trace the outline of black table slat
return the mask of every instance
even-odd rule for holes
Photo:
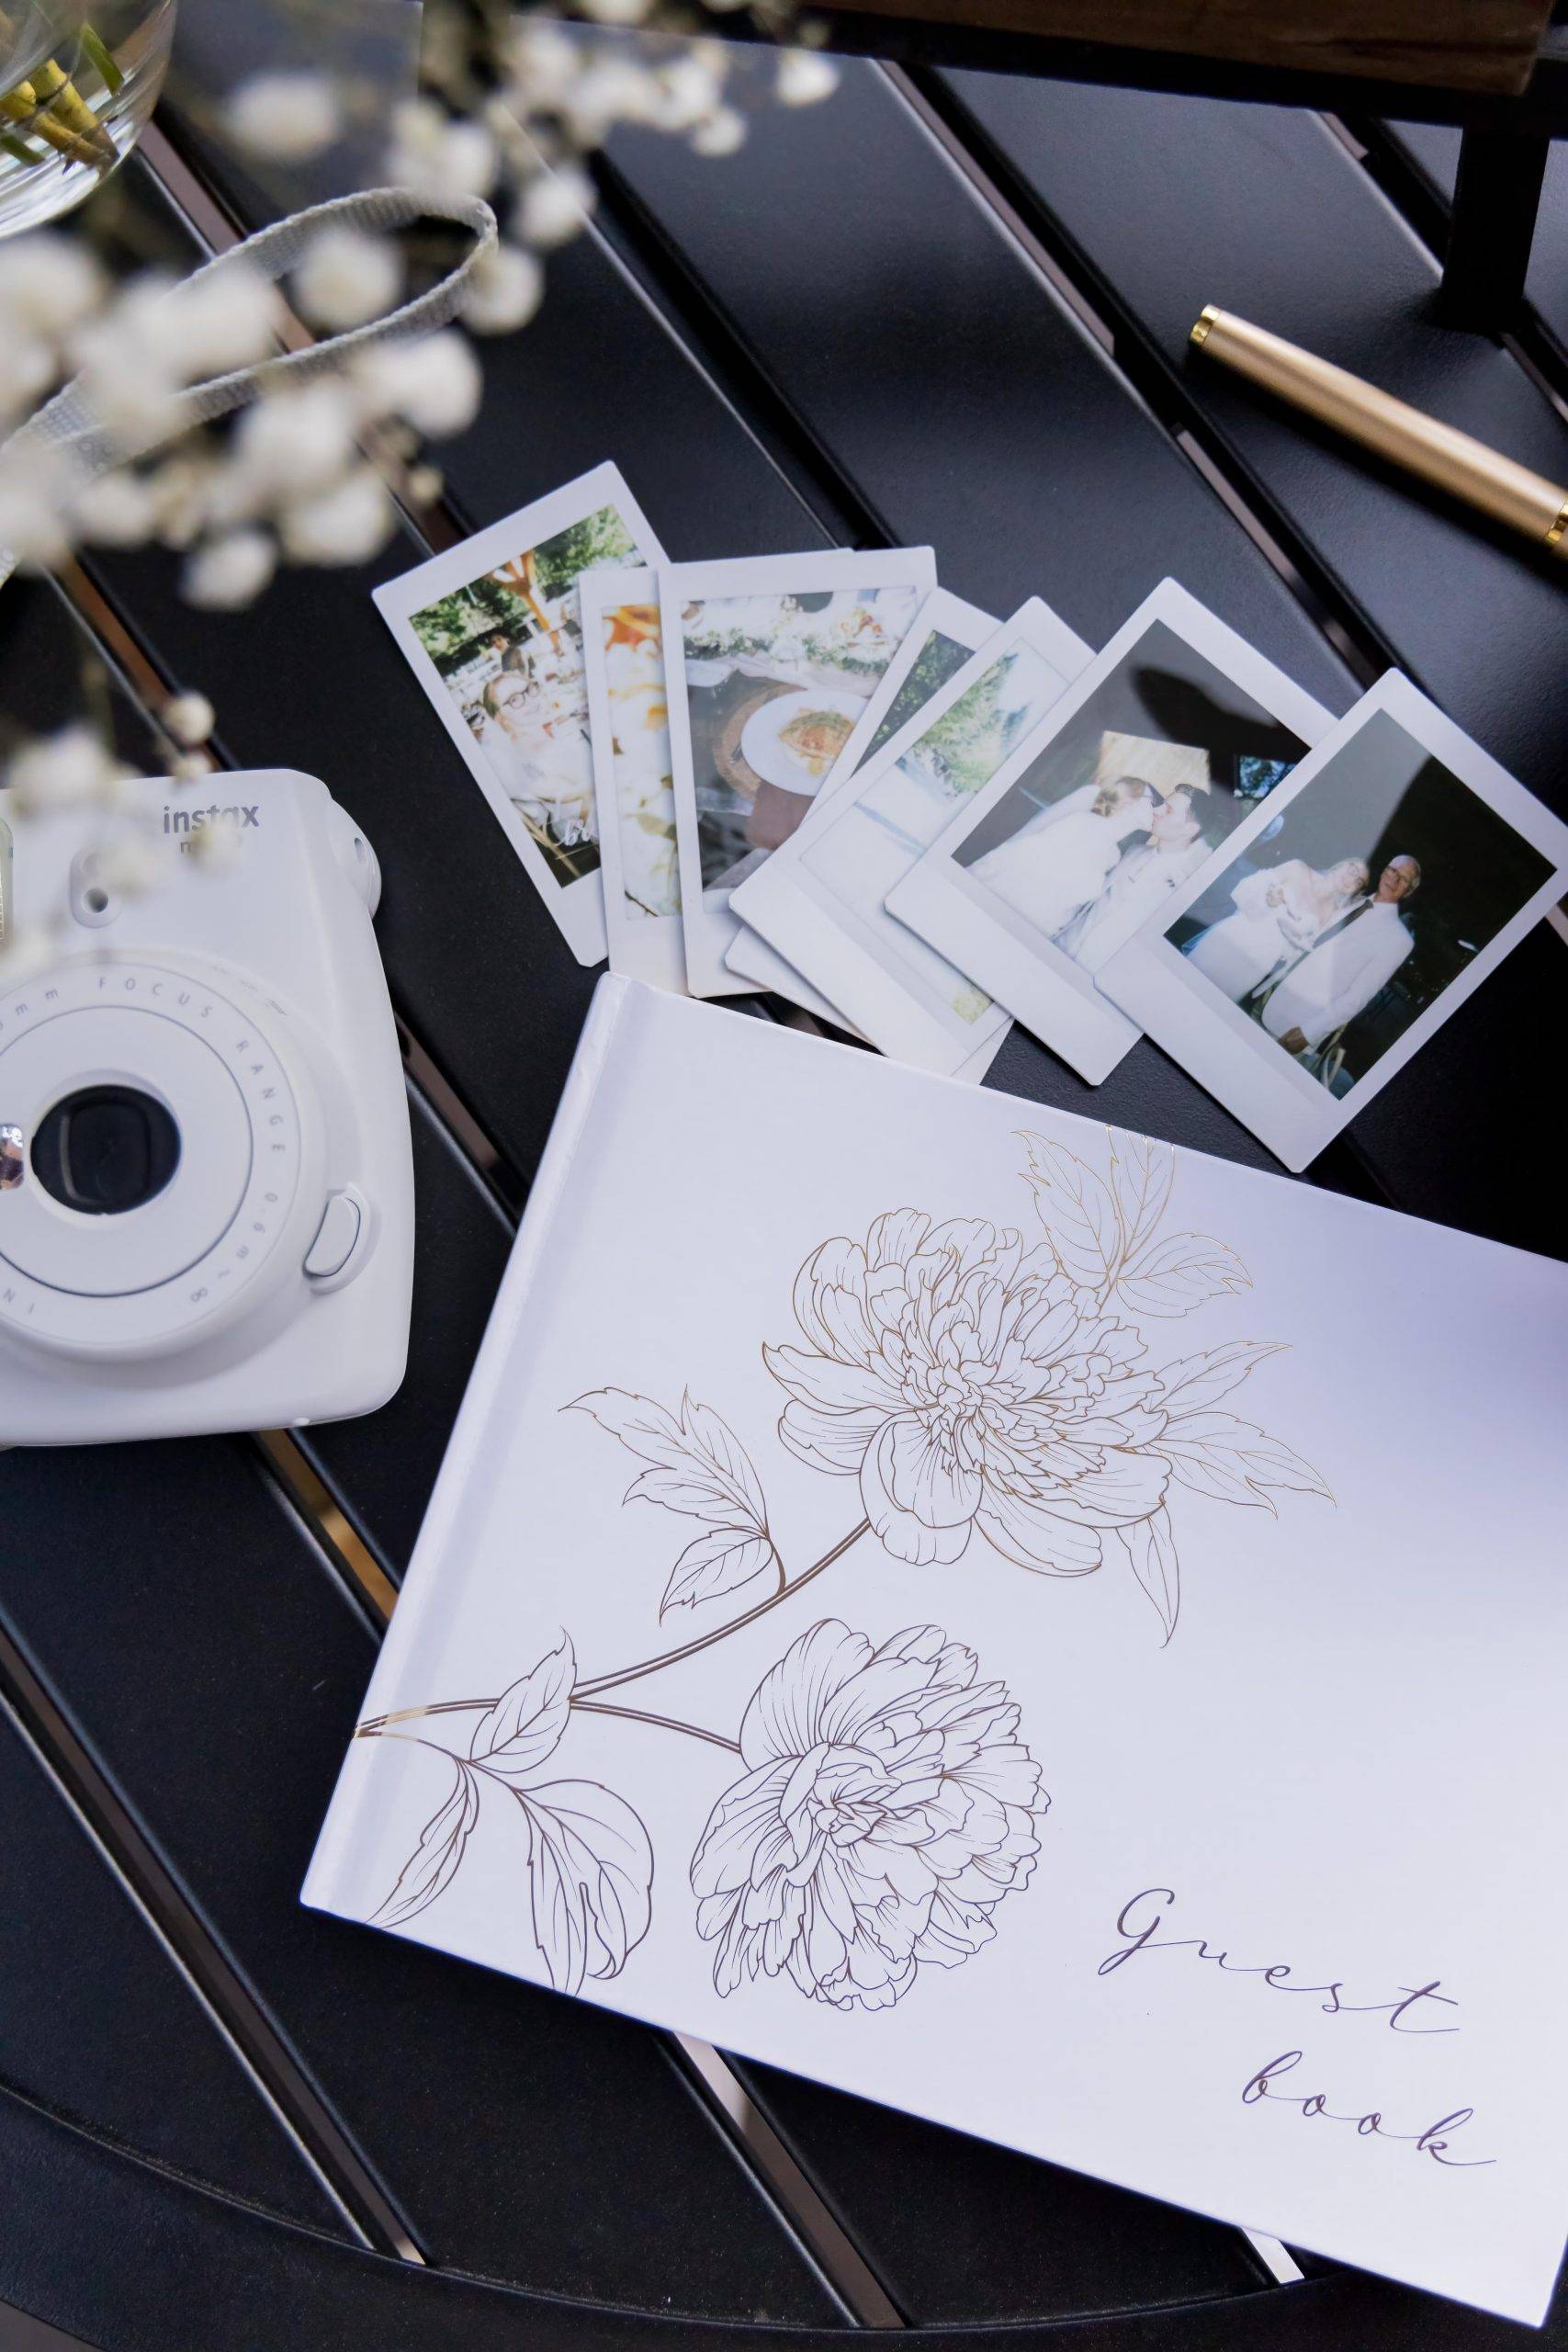
[[[496,2277],[616,2302],[777,2318],[831,2319],[830,2301],[656,2036],[640,2026],[301,1908],[298,1891],[373,1658],[375,1636],[245,1440],[14,1453],[6,1462],[7,1554],[0,1577],[0,1613],[41,1683],[312,2078],[427,2256]]]
[[[1164,573],[1174,571],[1323,700],[1341,708],[1354,696],[1352,681],[1282,583],[961,174],[880,68],[840,60],[840,87],[824,105],[760,112],[739,153],[716,164],[649,131],[617,130],[607,151],[625,191],[773,383],[779,396],[896,540],[932,543],[943,584],[1000,613],[1038,593],[1091,643],[1102,642]]]
[[[762,2337],[737,2324],[708,2323],[699,2337],[679,2314],[628,2312],[519,2294],[459,2272],[407,2266],[274,2222],[91,2142],[26,2103],[0,2091],[0,2167],[17,2200],[50,2216],[86,2257],[61,2263],[54,2233],[0,2233],[0,2330],[6,2302],[117,2352],[276,2352],[281,2335],[297,2352],[686,2352],[698,2340],[706,2352],[824,2352],[845,2339],[819,2329],[776,2327]],[[961,2324],[895,2333],[905,2352],[1560,2352],[1565,2337],[1558,2322],[1536,2333],[1382,2282],[1337,2272],[1282,2291],[1259,2290],[1218,2306],[1206,2300],[1160,2310],[1091,2317],[1065,2330],[1047,2322],[976,2330]]]
[[[921,2325],[1058,2319],[1248,2294],[1263,2278],[1237,2231],[1154,2200],[760,2065],[744,2069],[748,2088],[830,2206],[853,2216],[861,2250],[880,2277],[896,2283],[907,2317]]]
[[[235,2054],[18,1730],[0,1718],[0,2079],[40,2103],[183,2174],[320,2228],[346,2234],[343,2214]],[[47,1554],[34,1570],[48,1573]]]
[[[0,594],[0,763],[25,740],[81,723],[88,709],[106,703],[101,689],[107,685],[107,711],[115,751],[130,763],[152,768],[160,764],[155,738],[144,714],[126,691],[60,590],[51,581],[17,574],[6,582]]]
[[[399,1573],[413,1544],[510,1248],[513,1226],[417,1089],[409,1089],[414,1161],[416,1238],[408,1371],[397,1395],[376,1414],[297,1431],[297,1441],[383,1565]]]
[[[1568,646],[1568,605],[1561,567],[1321,432],[1194,351],[1187,339],[1203,303],[1213,301],[1303,345],[1552,476],[1568,478],[1568,426],[1507,353],[1484,338],[1439,325],[1432,313],[1438,268],[1340,140],[1314,115],[964,74],[950,82],[967,112],[1069,241],[1118,317],[1170,371],[1251,483],[1283,515],[1398,662],[1532,788],[1568,807],[1562,752],[1560,679]]]

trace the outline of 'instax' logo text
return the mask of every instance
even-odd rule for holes
[[[212,825],[226,824],[239,832],[260,826],[259,804],[239,805],[222,807],[213,804],[205,808],[187,809],[164,808],[163,813],[163,830],[165,834],[191,836]],[[178,843],[183,853],[191,847],[190,838],[185,838]]]

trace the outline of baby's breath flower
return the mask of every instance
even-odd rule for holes
[[[23,418],[52,383],[58,371],[54,351],[45,340],[19,333],[7,333],[4,307],[0,304],[0,426]]]
[[[275,347],[280,308],[272,284],[245,263],[236,258],[176,288],[152,314],[145,314],[140,323],[144,339],[155,343],[167,366],[186,383],[257,363]]]
[[[694,48],[662,68],[656,76],[658,90],[654,121],[659,129],[671,132],[689,130],[712,111],[717,103],[723,77],[723,64],[698,54]]]
[[[694,151],[704,157],[714,158],[727,156],[738,151],[746,138],[745,119],[735,108],[722,104],[713,109],[692,133],[690,143]]]
[[[85,488],[73,502],[72,515],[75,531],[86,543],[122,548],[141,545],[152,536],[158,522],[157,503],[151,479],[126,469],[107,474]]]
[[[193,452],[174,457],[161,464],[146,479],[152,503],[158,535],[164,545],[180,549],[192,544],[210,520],[220,503],[219,486],[223,479],[222,469],[212,458]]]
[[[538,309],[544,291],[544,273],[536,256],[514,244],[499,243],[482,256],[473,271],[461,312],[466,324],[477,334],[502,334],[525,325]]]
[[[393,510],[383,481],[369,465],[360,465],[327,491],[285,508],[278,524],[284,553],[295,561],[324,567],[365,561],[383,546],[394,525]]]
[[[507,97],[513,111],[522,119],[558,107],[581,72],[581,56],[576,44],[555,27],[524,18],[515,24],[502,60],[507,81]]]
[[[161,861],[157,848],[144,831],[120,829],[93,852],[91,878],[107,890],[123,897],[138,897],[152,889],[161,876]]]
[[[169,763],[169,775],[176,784],[197,784],[216,770],[216,761],[206,750],[197,749],[180,753]]]
[[[5,771],[4,780],[12,792],[14,808],[27,816],[112,804],[118,784],[132,773],[86,722],[75,722],[49,735],[29,741],[15,753]]]
[[[594,189],[588,174],[576,164],[564,164],[540,171],[523,189],[517,214],[517,231],[527,244],[540,250],[554,249],[578,234],[594,204]]]
[[[598,144],[615,123],[655,120],[660,100],[659,78],[653,72],[625,58],[599,54],[578,79],[563,101],[563,110],[573,137],[583,146]]]
[[[482,122],[448,118],[434,102],[423,97],[408,100],[394,110],[387,172],[394,183],[426,197],[485,196],[494,185],[498,163],[494,141]]]
[[[184,593],[190,603],[211,609],[235,609],[250,605],[270,581],[276,567],[276,550],[270,538],[258,528],[243,528],[225,532],[198,547],[186,562],[183,576]]]
[[[433,505],[441,498],[445,485],[442,471],[433,464],[425,463],[412,468],[407,474],[405,487],[408,499],[416,508]]]
[[[43,447],[21,452],[0,450],[0,553],[8,552],[20,567],[43,570],[62,561],[69,550],[68,505],[71,484],[65,462],[57,450]]]
[[[785,106],[804,106],[817,104],[830,96],[838,85],[838,73],[830,61],[807,48],[785,49],[780,55],[774,84],[775,96]]]
[[[0,248],[0,342],[29,335],[60,339],[68,335],[98,308],[104,297],[106,280],[96,260],[81,243],[51,230],[20,237]]]
[[[195,691],[187,691],[172,697],[164,704],[161,715],[162,724],[168,734],[184,748],[190,749],[206,742],[213,730],[216,716],[211,703],[206,695]]]
[[[209,824],[188,837],[188,854],[195,862],[216,874],[233,868],[242,853],[238,832],[232,826],[224,824]]]
[[[80,352],[82,402],[100,425],[129,450],[152,447],[175,429],[180,383],[168,354],[120,313],[111,313],[85,333]]]
[[[429,438],[445,438],[466,429],[477,413],[482,387],[479,366],[469,345],[459,333],[447,329],[414,343],[385,345],[367,352],[355,363],[355,377],[369,412],[375,415],[400,415]]]
[[[293,288],[297,308],[311,324],[333,333],[358,327],[396,306],[404,281],[401,257],[394,242],[341,223],[325,226],[314,235],[294,275]]]
[[[263,73],[249,77],[231,94],[225,109],[228,127],[238,143],[254,153],[279,162],[301,162],[318,154],[338,137],[341,126],[338,95],[326,74],[304,70]]]
[[[347,384],[334,377],[321,377],[302,385],[284,387],[266,394],[241,415],[233,435],[231,465],[243,502],[248,499],[251,513],[260,513],[273,499],[294,498],[324,488],[339,477],[355,455],[357,421]]]

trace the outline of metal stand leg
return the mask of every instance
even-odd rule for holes
[[[1497,333],[1511,322],[1521,304],[1550,141],[1542,135],[1471,127],[1463,131],[1441,290],[1441,312],[1447,322],[1477,332]]]

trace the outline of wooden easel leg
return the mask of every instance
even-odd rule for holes
[[[1496,334],[1512,322],[1522,302],[1550,141],[1542,135],[1472,127],[1463,132],[1440,295],[1441,313],[1446,322],[1477,332]]]

